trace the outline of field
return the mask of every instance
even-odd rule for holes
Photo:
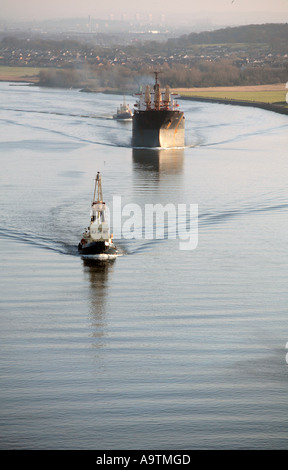
[[[286,104],[286,95],[288,90],[284,84],[261,85],[255,86],[224,87],[222,87],[179,89],[175,90],[184,97],[198,97],[219,99],[236,100],[252,101],[256,102],[269,103]]]
[[[33,83],[38,82],[38,73],[43,68],[29,67],[16,67],[4,66],[0,66],[0,81],[24,82]]]

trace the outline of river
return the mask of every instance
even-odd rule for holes
[[[179,100],[186,117],[186,144],[184,149],[165,150],[131,149],[131,123],[116,122],[112,117],[123,96],[83,93],[76,90],[47,89],[1,82],[0,180],[1,334],[0,445],[2,449],[271,449],[288,449],[288,370],[286,360],[288,336],[287,309],[288,199],[287,116],[255,108]],[[122,224],[129,225],[131,205],[143,212],[154,204],[197,207],[198,218],[194,215],[193,243],[189,249],[183,248],[178,236],[169,236],[169,227],[177,222],[164,222],[164,236],[156,238],[157,220],[148,235],[131,236],[135,227],[130,224],[130,234],[113,236],[122,254],[115,261],[103,263],[82,259],[77,252],[77,245],[88,222],[96,171],[101,171],[105,201],[111,207],[116,199],[121,202]],[[132,106],[135,99],[127,95],[126,100]]]

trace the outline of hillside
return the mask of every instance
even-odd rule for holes
[[[87,87],[94,90],[101,89],[119,90],[127,92],[133,91],[143,84],[143,77],[151,74],[155,70],[161,71],[161,82],[173,88],[209,87],[214,86],[241,86],[277,83],[286,83],[288,75],[288,24],[266,24],[235,27],[200,33],[193,33],[163,42],[157,41],[135,42],[125,46],[118,45],[112,46],[99,45],[97,35],[91,35],[89,41],[72,38],[59,40],[36,38],[21,38],[5,37],[0,42],[0,66],[21,68],[25,77],[25,68],[44,70],[39,73],[39,84],[44,86]],[[10,71],[5,70],[6,77]],[[4,78],[0,75],[0,80]]]
[[[219,44],[227,44],[246,43],[253,44],[258,43],[274,44],[278,47],[286,47],[287,52],[288,40],[288,23],[284,24],[247,25],[236,27],[225,28],[213,31],[209,31],[198,33],[192,33],[188,35],[183,35],[176,39],[169,39],[167,44],[177,46],[182,45]]]

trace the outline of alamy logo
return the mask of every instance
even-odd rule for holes
[[[179,239],[179,250],[194,250],[198,244],[198,204],[193,204],[188,205],[182,204],[177,205],[170,203],[165,205],[157,204],[145,204],[144,210],[139,204],[131,203],[127,204],[122,207],[122,200],[121,196],[113,196],[113,212],[112,216],[113,234],[115,239],[162,239],[166,238],[171,239]],[[111,211],[107,207],[107,220],[110,226],[111,218]]]

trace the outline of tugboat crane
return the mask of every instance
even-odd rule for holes
[[[96,178],[95,181],[94,194],[93,198],[93,202],[102,202],[103,200],[102,188],[102,184],[100,172],[97,172]],[[97,201],[95,200],[96,194],[96,188],[97,190]],[[98,186],[97,184],[98,182]]]

